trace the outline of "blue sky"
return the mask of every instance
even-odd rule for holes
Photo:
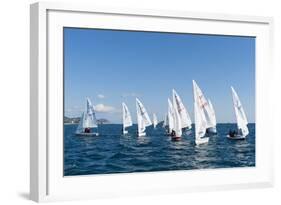
[[[136,119],[135,96],[142,101],[150,115],[155,112],[159,119],[163,119],[167,109],[167,98],[171,96],[173,88],[178,92],[187,108],[193,122],[193,105],[192,78],[197,82],[206,97],[210,98],[215,109],[218,122],[235,122],[235,117],[232,102],[230,86],[235,88],[241,100],[249,122],[255,122],[255,38],[251,37],[183,34],[169,33],[120,31],[89,29],[64,28],[64,37],[65,115],[71,117],[80,116],[85,106],[87,96],[97,108],[97,118],[106,118],[114,123],[121,123],[121,103],[126,102],[135,123]]]

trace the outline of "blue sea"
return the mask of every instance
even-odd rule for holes
[[[129,136],[121,136],[122,129],[122,125],[112,124],[99,125],[99,136],[84,137],[75,135],[76,124],[64,125],[64,176],[99,174],[122,173],[159,171],[178,170],[209,169],[217,168],[250,167],[255,166],[255,124],[248,124],[250,133],[245,140],[232,140],[225,138],[230,129],[236,129],[236,124],[218,124],[217,127],[218,134],[210,137],[209,143],[196,146],[194,142],[194,125],[191,132],[184,134],[181,141],[171,141],[170,137],[166,136],[163,128],[159,126],[156,130],[149,126],[146,131],[147,136],[143,137],[136,137],[137,126],[135,125],[129,128]]]

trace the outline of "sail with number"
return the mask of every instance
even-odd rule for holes
[[[136,99],[136,104],[137,114],[138,130],[138,136],[143,136],[147,133],[145,133],[145,129],[146,127],[151,125],[152,123],[146,110],[144,106],[137,97]]]
[[[211,116],[211,110],[209,104],[206,99],[201,90],[195,81],[193,79],[193,89],[197,99],[196,100],[198,103],[198,109],[202,110],[203,114],[205,115],[206,123],[206,128],[210,128],[216,126],[212,123]]]
[[[242,105],[240,100],[236,92],[233,87],[231,87],[232,93],[233,103],[236,117],[238,130],[238,134],[244,136],[244,137],[248,135],[249,133],[248,126],[247,128],[248,121]]]
[[[195,82],[196,81],[193,81],[193,85],[194,101],[194,110],[195,128],[195,142],[197,145],[208,142],[209,138],[205,136],[206,134],[207,125],[207,121],[205,115],[204,107],[207,102],[202,99],[202,92],[200,92],[199,88]]]
[[[132,124],[132,120],[131,115],[127,106],[123,101],[122,105],[123,111],[123,134],[127,134],[129,132],[125,129],[128,127],[132,126],[133,122]]]
[[[172,91],[173,101],[173,105],[175,109],[177,109],[178,112],[180,116],[181,122],[181,124],[182,128],[186,128],[190,129],[192,123],[189,115],[186,108],[183,103],[180,97],[174,89]]]
[[[157,117],[155,113],[153,113],[153,126],[155,129],[158,123]]]

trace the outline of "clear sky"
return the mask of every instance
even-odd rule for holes
[[[134,123],[136,119],[135,96],[142,101],[151,117],[153,112],[158,116],[159,120],[163,119],[168,107],[167,98],[171,96],[173,88],[178,92],[187,108],[193,122],[194,121],[193,108],[192,78],[196,81],[204,93],[205,97],[210,98],[215,109],[218,122],[235,122],[230,85],[235,88],[241,100],[249,122],[255,122],[255,38],[251,37],[185,34],[150,32],[116,31],[108,30],[64,28],[64,37],[65,115],[71,117],[80,116],[85,107],[87,96],[91,99],[97,110],[96,118],[105,118],[114,123],[120,123],[122,118],[121,111],[121,103],[125,102],[130,110]]]

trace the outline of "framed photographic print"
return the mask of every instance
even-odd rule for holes
[[[36,201],[43,201],[122,196],[157,193],[168,193],[272,186],[273,180],[272,147],[274,134],[271,125],[271,78],[274,72],[271,64],[272,28],[273,20],[268,17],[261,17],[198,13],[178,11],[164,11],[112,8],[97,8],[92,5],[49,3],[36,3],[31,6],[31,149],[30,153],[31,167],[30,198]]]

